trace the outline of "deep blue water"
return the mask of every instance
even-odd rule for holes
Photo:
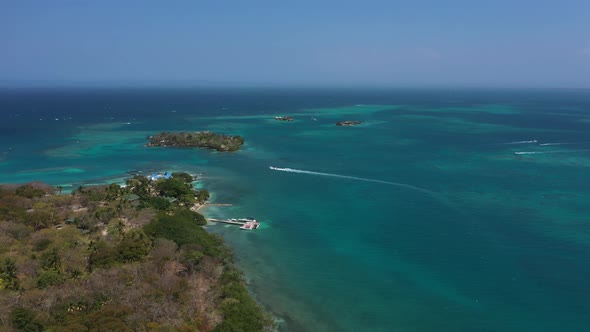
[[[185,170],[203,175],[203,185],[213,191],[215,202],[234,203],[232,207],[209,207],[204,213],[213,217],[255,216],[263,222],[263,229],[248,233],[231,227],[211,225],[208,230],[222,234],[231,245],[257,299],[280,319],[282,331],[587,331],[590,321],[590,207],[588,203],[590,178],[590,92],[582,90],[432,90],[178,89],[158,90],[72,89],[0,90],[0,183],[39,180],[72,188],[80,185],[124,180],[127,171]],[[226,154],[202,150],[144,148],[146,135],[165,130],[208,130],[244,136],[247,142],[242,152]],[[304,173],[272,171],[269,166],[355,177],[347,178]],[[364,123],[356,127],[335,127],[335,121],[360,119]],[[286,123],[272,120],[275,115],[292,115],[297,121]]]

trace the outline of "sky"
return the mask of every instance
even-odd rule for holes
[[[0,0],[0,84],[5,86],[40,85],[74,85],[301,86],[393,87],[444,86],[590,88],[590,0],[494,0],[391,0],[387,1],[257,0],[130,1]]]

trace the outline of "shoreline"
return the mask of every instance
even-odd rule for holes
[[[259,302],[249,283],[244,270],[236,265],[236,256],[232,252],[235,248],[229,245],[227,241],[221,236],[209,230],[205,226],[210,225],[207,217],[199,213],[205,224],[197,223],[197,227],[203,229],[211,240],[218,236],[222,239],[218,244],[222,256],[224,247],[228,249],[227,256],[223,260],[220,266],[223,267],[224,276],[227,272],[229,280],[221,278],[218,282],[235,283],[238,289],[232,288],[223,288],[224,290],[220,296],[221,301],[226,297],[240,299],[230,307],[236,306],[237,313],[230,312],[234,309],[229,309],[220,302],[220,307],[216,310],[222,310],[224,319],[219,322],[220,326],[232,326],[232,324],[246,324],[245,326],[251,326],[247,324],[250,324],[265,326],[261,331],[278,331],[277,324],[280,320],[270,311],[268,307]],[[119,190],[117,195],[112,198],[102,198],[97,207],[92,208],[100,208],[114,204],[119,201],[128,199],[124,193],[134,190],[137,186],[127,185],[128,181],[135,178],[135,175],[127,178],[118,177],[116,182],[106,182],[103,184],[91,184],[78,187],[72,184],[67,187],[71,190],[64,190],[63,185],[51,185],[38,181],[17,184],[7,183],[0,183],[0,193],[7,192],[16,186],[18,196],[18,187],[30,186],[32,182],[36,186],[45,186],[46,190],[46,194],[37,196],[39,200],[49,200],[51,196],[62,197],[65,199],[75,200],[82,196],[95,191],[107,190],[107,192],[115,187]],[[196,203],[191,207],[180,202],[173,210],[168,210],[168,213],[159,215],[150,221],[150,224],[161,222],[160,218],[177,217],[176,213],[177,209],[184,209],[199,212],[210,206],[227,207],[233,206],[233,204],[223,203],[209,203],[206,201],[203,203]],[[32,230],[34,232],[42,231],[46,228],[54,232],[64,229],[70,229],[74,230],[78,228],[77,224],[73,225],[68,221],[75,218],[69,218],[66,224],[58,222],[57,226],[48,226],[44,228]],[[81,207],[74,208],[75,204],[71,207],[62,211],[59,213],[66,215],[68,210],[78,216],[85,213],[90,212],[91,208]],[[98,241],[106,241],[108,232],[107,230],[108,224],[99,224],[98,228],[100,231]],[[154,213],[160,211],[149,205],[143,205],[148,201],[143,201],[146,198],[142,198],[142,203],[134,206],[139,210],[148,210]],[[120,228],[126,232],[142,232],[145,230],[146,234],[149,234],[145,225],[126,228]],[[240,312],[241,308],[257,308],[258,309],[246,309],[255,311],[250,313],[256,315],[250,318],[245,317],[241,318],[237,312]],[[202,183],[192,186],[202,178],[196,178],[191,182],[185,182],[197,195],[198,188],[204,188]],[[208,246],[216,242],[209,240],[204,242],[198,237],[195,238],[191,237],[195,244],[200,243],[203,245]],[[102,270],[99,268],[94,275],[92,269],[85,278],[93,278],[100,274]],[[55,327],[60,328],[64,327],[48,319],[44,324]],[[0,220],[0,223],[13,223],[18,220],[9,218]],[[158,239],[167,239],[159,235],[152,234],[154,242]],[[116,217],[121,220],[125,220],[126,225],[130,220],[122,216]],[[186,250],[179,242],[177,252],[181,252],[181,250]],[[150,181],[151,190],[157,187],[155,183]],[[79,236],[87,236],[88,232],[81,231]],[[164,193],[160,192],[153,197],[163,197]],[[26,309],[35,312],[40,310],[32,307]],[[245,294],[239,291],[240,286],[246,290]],[[206,249],[204,251],[205,255],[212,255]],[[62,283],[69,284],[68,280],[64,278]],[[115,269],[124,265],[113,265]],[[192,321],[186,321],[185,324],[192,324]],[[206,296],[201,300],[209,301]],[[110,269],[110,265],[101,269]],[[32,292],[28,288],[22,291]],[[55,222],[61,221],[60,216]],[[36,258],[26,258],[27,261]],[[253,317],[259,317],[253,321]],[[154,246],[151,250],[156,250]],[[147,177],[142,175],[143,179]],[[136,198],[132,198],[134,202]],[[91,313],[95,311],[87,311]],[[256,331],[260,330],[256,327]],[[112,240],[110,237],[108,241]],[[22,241],[29,241],[25,239]],[[238,305],[237,303],[243,303]]]

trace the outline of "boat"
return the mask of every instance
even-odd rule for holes
[[[253,230],[258,228],[260,224],[258,222],[254,221],[250,221],[248,222],[247,222],[243,225],[240,228],[240,229],[245,230]]]
[[[245,218],[241,218],[237,219],[237,221],[242,222],[247,222],[245,223],[252,222],[257,222],[257,220],[251,217],[247,217]]]

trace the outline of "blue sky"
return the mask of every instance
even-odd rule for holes
[[[58,0],[48,1],[0,1],[0,82],[4,85],[47,85],[70,84],[107,85],[208,85],[287,86],[472,86],[515,87],[590,87],[590,1],[505,0],[487,1],[470,0],[358,1],[279,1],[197,1],[68,1]]]

